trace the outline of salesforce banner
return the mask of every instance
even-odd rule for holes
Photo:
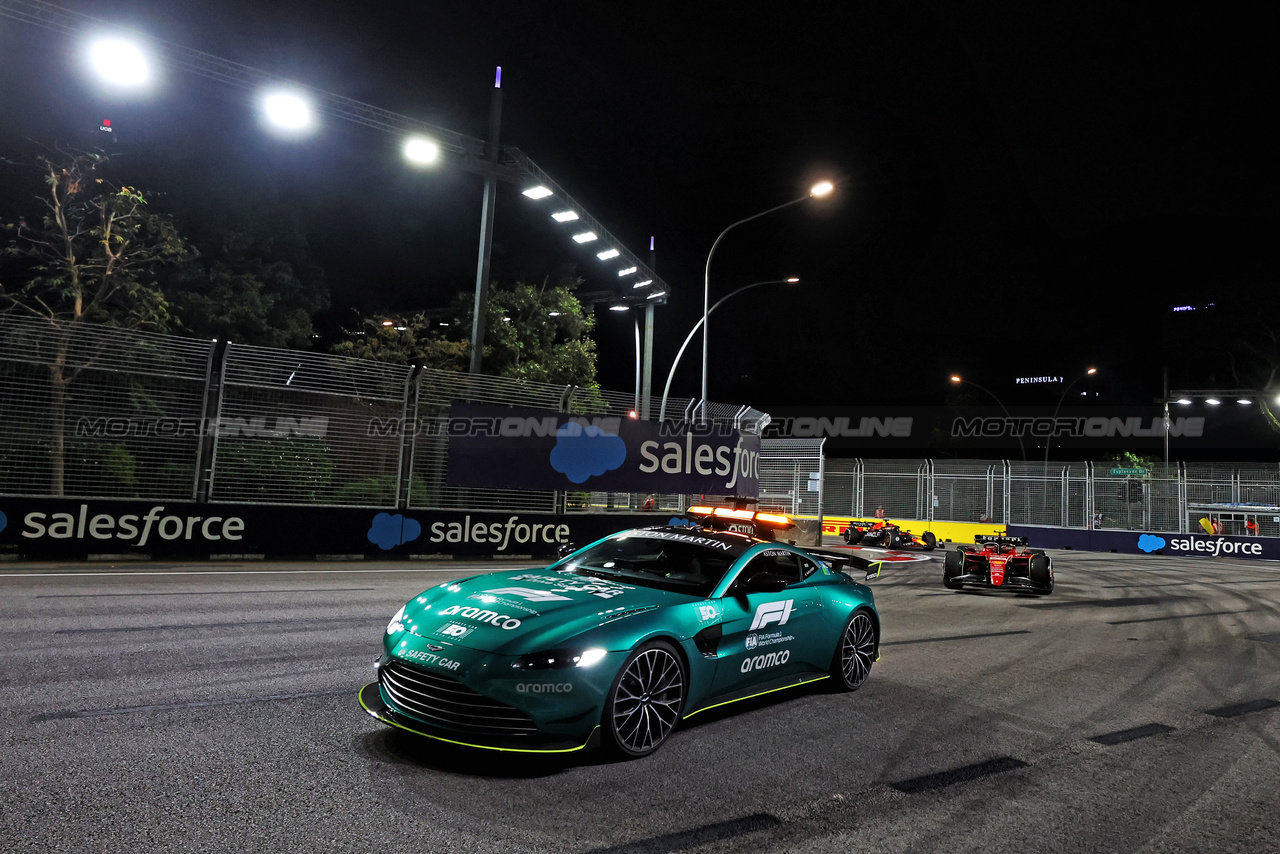
[[[1242,559],[1280,560],[1280,538],[1267,537],[1227,536],[1200,533],[1177,534],[1130,531],[1086,530],[1016,525],[1007,526],[1009,536],[1026,536],[1031,547],[1139,554],[1237,558]]]
[[[447,428],[449,446],[447,484],[452,486],[541,490],[706,494],[754,497],[758,496],[760,438],[718,424],[703,428],[614,417],[578,416],[542,410],[468,404],[453,404]]]
[[[404,557],[416,555],[502,556],[554,556],[562,544],[584,545],[618,530],[667,523],[671,514],[582,514],[560,515],[513,512],[392,510],[81,499],[42,499],[0,498],[0,554],[31,558],[118,554],[181,556],[236,555],[292,556],[363,555],[370,557]]]

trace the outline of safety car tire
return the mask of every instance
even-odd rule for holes
[[[624,758],[637,758],[653,753],[664,743],[680,719],[687,696],[688,680],[686,667],[678,651],[670,644],[660,639],[642,644],[634,649],[619,669],[607,695],[602,718],[603,742],[612,754]]]
[[[842,691],[855,691],[864,684],[869,675],[877,655],[878,640],[875,621],[868,609],[860,608],[852,613],[846,622],[834,651],[830,671],[836,689]]]

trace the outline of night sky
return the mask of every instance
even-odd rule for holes
[[[657,271],[674,289],[657,314],[654,389],[659,394],[673,355],[702,310],[702,274],[707,252],[724,226],[801,195],[816,176],[840,180],[835,197],[790,208],[737,228],[720,244],[711,267],[712,301],[738,285],[799,274],[800,288],[758,287],[729,303],[712,318],[710,396],[760,408],[942,403],[955,370],[1007,396],[1006,403],[1040,402],[1014,386],[1013,377],[1099,370],[1099,403],[1151,403],[1168,364],[1174,386],[1223,380],[1210,359],[1168,340],[1170,307],[1235,299],[1267,304],[1277,290],[1274,243],[1278,183],[1273,128],[1278,92],[1270,15],[1257,6],[1090,3],[920,2],[750,4],[483,2],[361,4],[291,0],[262,3],[65,2],[69,8],[476,137],[485,137],[494,66],[503,65],[503,141],[526,152],[642,259],[654,235]],[[121,161],[136,164],[139,186],[155,186],[178,219],[197,220],[222,206],[284,203],[298,211],[330,283],[334,307],[319,323],[329,331],[363,313],[437,307],[474,285],[481,180],[446,164],[428,173],[405,168],[393,137],[333,119],[306,142],[281,142],[260,131],[244,92],[174,70],[147,99],[127,101],[93,90],[66,37],[0,16],[0,153],[13,157],[36,143],[91,141],[100,118],[112,117]],[[544,210],[504,185],[498,196],[494,276],[542,278],[573,262],[589,290],[607,287],[613,271],[560,235]],[[598,312],[602,385],[628,391],[634,383],[631,316]],[[700,349],[695,342],[683,360],[672,393],[696,395]],[[12,175],[0,175],[0,205],[13,212]]]

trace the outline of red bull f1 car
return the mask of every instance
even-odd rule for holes
[[[1047,595],[1053,592],[1054,582],[1051,558],[1042,551],[1027,549],[1027,539],[1022,537],[979,535],[975,537],[975,546],[962,545],[947,554],[944,560],[944,587],[955,590],[967,587],[977,587]]]
[[[886,520],[878,519],[874,521],[852,520],[849,526],[841,532],[846,544],[875,548],[894,549],[917,549],[930,551],[936,548],[937,542],[935,535],[927,530],[919,537]]]

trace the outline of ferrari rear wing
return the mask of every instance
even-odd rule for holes
[[[1026,537],[1018,536],[996,535],[975,535],[974,539],[975,543],[981,544],[1021,546],[1025,547],[1029,544]]]
[[[841,550],[805,547],[806,552],[837,570],[841,570],[847,568],[865,573],[866,580],[871,580],[879,576],[884,561],[870,559]]]

